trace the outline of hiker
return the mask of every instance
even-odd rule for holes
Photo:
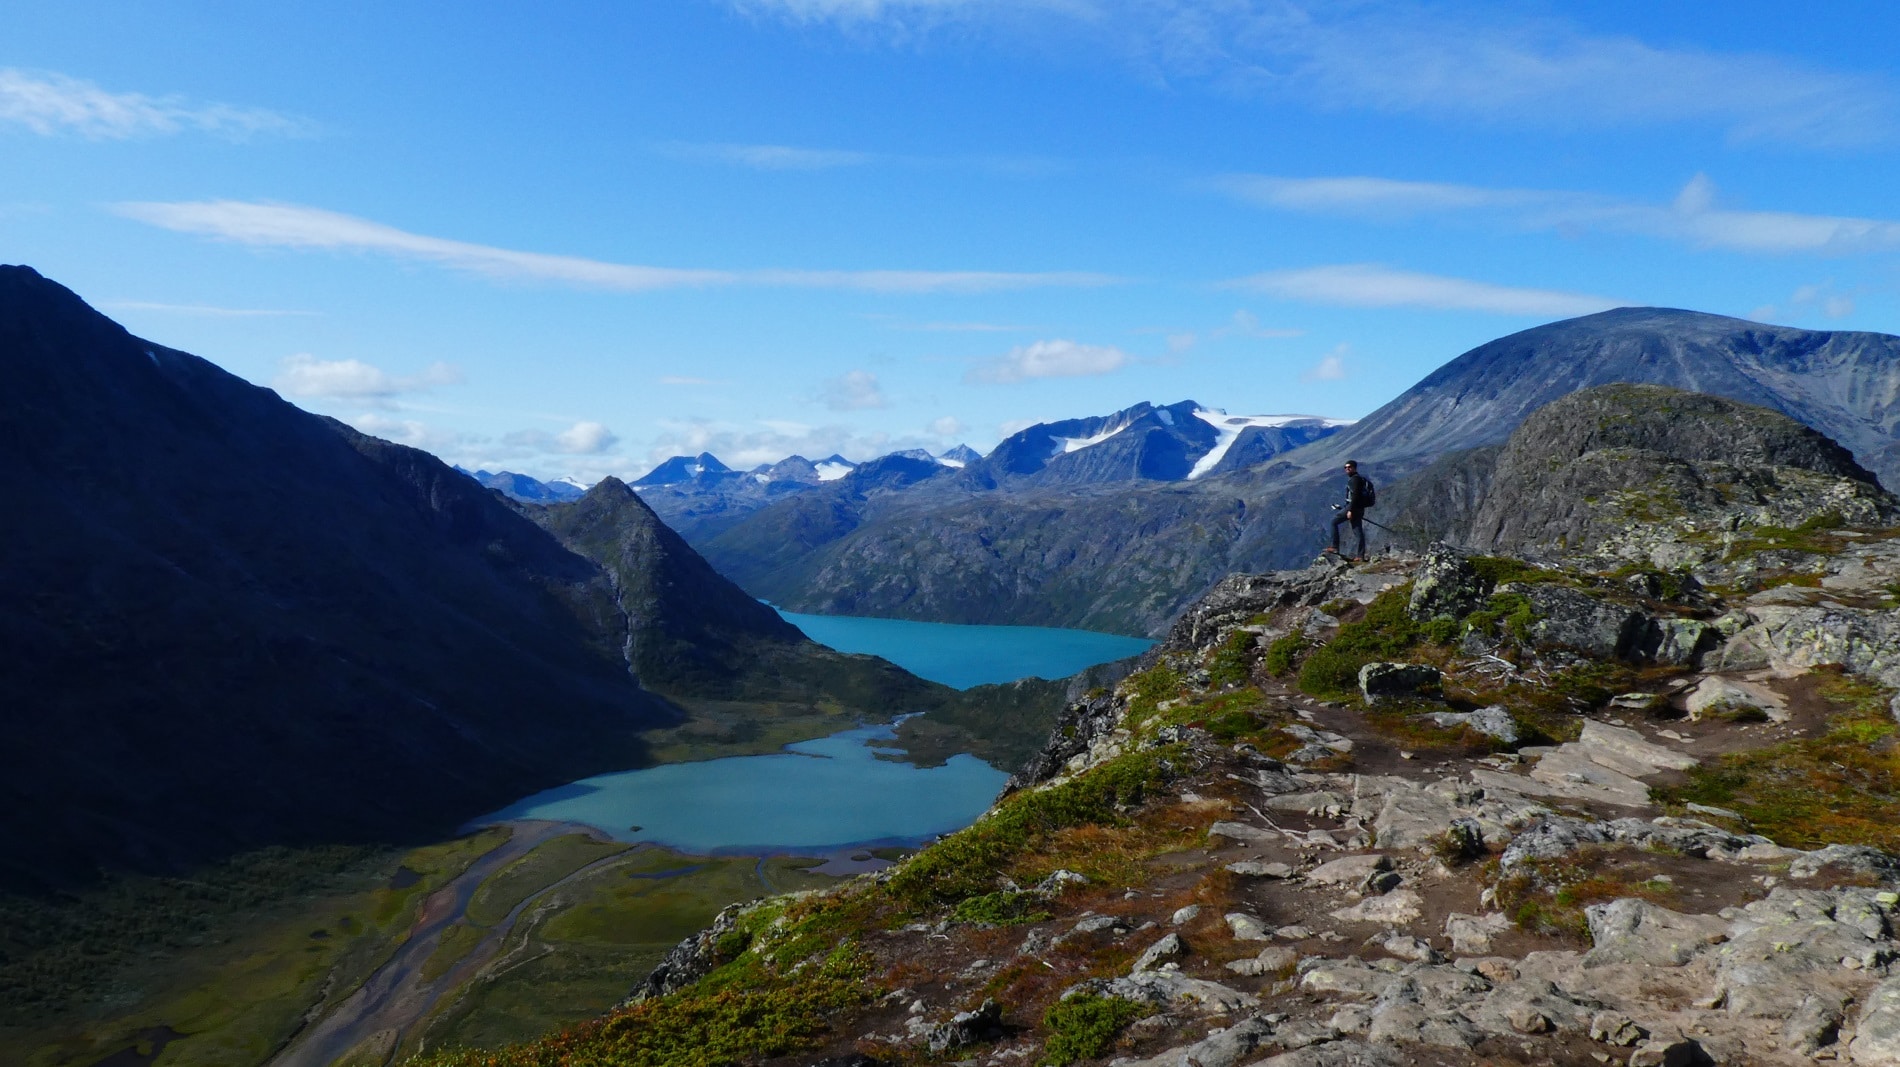
[[[1340,526],[1349,522],[1356,537],[1357,550],[1352,558],[1356,563],[1366,558],[1366,538],[1363,524],[1366,510],[1374,505],[1376,497],[1372,482],[1358,472],[1358,465],[1355,460],[1349,460],[1343,465],[1347,479],[1347,498],[1343,508],[1335,506],[1337,513],[1332,521],[1332,545],[1327,551],[1334,555],[1340,553]]]

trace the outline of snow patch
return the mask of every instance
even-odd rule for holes
[[[966,465],[964,461],[943,456],[935,457],[936,461],[941,465],[952,468],[962,468]]]
[[[769,484],[770,478],[766,473],[755,473],[751,476],[755,482],[762,484]]]
[[[1060,437],[1054,438],[1055,445],[1051,455],[1060,455],[1073,452],[1105,441],[1126,429],[1126,424],[1122,424],[1093,436],[1084,438],[1068,438]]]
[[[1157,408],[1154,413],[1165,424],[1169,426],[1174,426],[1174,416],[1173,412],[1165,408]]]
[[[826,461],[816,464],[814,468],[820,481],[826,482],[839,479],[850,473],[855,468],[851,465]]]
[[[567,485],[585,491],[590,489],[591,485],[580,480],[572,476],[564,476],[555,480],[552,484]]]
[[[1242,431],[1249,427],[1283,427],[1295,424],[1314,424],[1324,426],[1349,426],[1354,420],[1331,419],[1305,415],[1230,416],[1218,410],[1196,409],[1193,414],[1214,428],[1218,437],[1211,450],[1198,460],[1186,476],[1190,480],[1196,479],[1212,471],[1221,461],[1238,438]]]

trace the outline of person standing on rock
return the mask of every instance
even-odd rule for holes
[[[1366,558],[1365,511],[1374,504],[1376,498],[1373,482],[1359,473],[1357,461],[1349,459],[1343,466],[1347,479],[1347,497],[1342,509],[1336,506],[1336,513],[1332,523],[1332,543],[1327,552],[1337,555],[1340,551],[1340,526],[1349,522],[1356,539],[1356,552],[1352,559],[1357,562]]]

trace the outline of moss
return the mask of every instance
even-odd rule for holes
[[[1309,642],[1304,632],[1295,631],[1276,638],[1268,647],[1262,664],[1269,675],[1277,678],[1286,676],[1293,670],[1300,656],[1308,648]]]
[[[1530,644],[1531,628],[1536,622],[1535,611],[1529,599],[1518,593],[1495,593],[1487,598],[1484,607],[1466,616],[1466,624],[1471,631],[1490,637],[1507,636],[1521,645]]]
[[[444,1050],[408,1061],[417,1067],[554,1067],[567,1064],[611,1064],[617,1067],[719,1067],[795,1053],[819,1045],[836,1013],[868,1003],[876,992],[866,980],[870,968],[866,956],[849,942],[832,950],[815,965],[784,974],[771,972],[750,957],[726,966],[699,984],[674,995],[644,1002],[533,1042],[492,1051]],[[746,982],[730,980],[743,970]]]
[[[1340,598],[1328,602],[1320,606],[1319,610],[1323,613],[1336,618],[1358,606],[1358,601],[1350,598]]]
[[[1369,605],[1360,620],[1342,625],[1332,639],[1306,656],[1298,676],[1298,688],[1311,695],[1334,699],[1351,698],[1357,694],[1357,676],[1360,668],[1367,663],[1399,657],[1426,638],[1423,629],[1407,612],[1411,587],[1409,583],[1380,593]]]
[[[1216,687],[1244,684],[1250,676],[1255,646],[1255,634],[1245,630],[1236,630],[1215,648],[1210,657],[1208,668],[1211,684]]]
[[[1121,998],[1082,993],[1056,1003],[1044,1016],[1043,1025],[1049,1032],[1041,1062],[1046,1067],[1065,1067],[1080,1060],[1101,1058],[1111,1047],[1116,1037],[1130,1022],[1151,1013],[1150,1009],[1136,1002]]]
[[[1037,895],[1024,892],[1001,891],[965,899],[958,903],[953,912],[953,918],[959,922],[1004,926],[1047,921],[1051,916],[1050,912],[1034,907],[1041,900]]]
[[[1467,559],[1487,590],[1503,584],[1524,581],[1546,581],[1551,579],[1552,573],[1515,558],[1486,556],[1472,556]]]
[[[914,911],[951,904],[994,891],[997,878],[1012,862],[1062,829],[1092,823],[1117,824],[1124,820],[1120,809],[1137,804],[1167,779],[1169,748],[1126,754],[1093,768],[1077,778],[1049,788],[1020,793],[1006,799],[976,823],[928,847],[896,870],[887,884],[895,899]]]

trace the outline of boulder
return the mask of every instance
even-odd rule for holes
[[[1697,666],[1705,655],[1721,644],[1722,635],[1715,627],[1704,621],[1690,619],[1665,618],[1654,620],[1649,637],[1649,655],[1658,663],[1683,666]]]
[[[1443,932],[1451,943],[1454,952],[1462,956],[1487,956],[1492,951],[1492,939],[1507,932],[1512,928],[1512,924],[1506,916],[1497,911],[1480,915],[1452,913],[1447,916]]]
[[[1516,744],[1520,736],[1516,722],[1502,705],[1491,705],[1468,713],[1450,712],[1433,712],[1426,717],[1437,726],[1448,728],[1463,726],[1495,739],[1507,745]]]
[[[1264,949],[1254,957],[1230,962],[1225,965],[1226,969],[1240,975],[1257,976],[1273,974],[1291,969],[1299,963],[1299,954],[1294,949],[1282,946],[1271,946]]]
[[[1712,675],[1705,678],[1687,693],[1685,700],[1685,706],[1692,722],[1706,715],[1727,710],[1755,709],[1774,722],[1785,722],[1792,718],[1786,699],[1763,686]]]
[[[956,1048],[1002,1037],[1001,1005],[993,999],[986,999],[978,1009],[958,1013],[950,1021],[931,1027],[925,1034],[926,1045],[932,1054],[939,1055]]]
[[[1523,596],[1529,601],[1536,621],[1532,624],[1530,634],[1533,644],[1568,648],[1598,659],[1636,659],[1643,656],[1651,620],[1640,610],[1596,598],[1574,588],[1548,583],[1513,583],[1499,589]]]
[[[1370,701],[1385,699],[1406,699],[1438,692],[1442,685],[1442,673],[1435,668],[1417,664],[1385,662],[1375,662],[1362,666],[1358,676],[1360,692]]]
[[[1163,961],[1184,955],[1187,950],[1186,944],[1177,932],[1167,934],[1145,950],[1132,966],[1131,971],[1137,973],[1155,968]]]
[[[1413,587],[1408,606],[1408,612],[1412,618],[1423,621],[1441,617],[1462,618],[1480,606],[1484,599],[1483,581],[1469,561],[1446,545],[1441,543],[1431,546],[1413,575]]]
[[[1727,936],[1728,922],[1716,916],[1678,913],[1639,899],[1623,898],[1604,904],[1590,906],[1584,909],[1594,947],[1584,958],[1584,967],[1594,967],[1617,963],[1634,963],[1655,966],[1681,966]]]
[[[1235,939],[1245,941],[1266,941],[1271,939],[1272,935],[1264,924],[1256,917],[1243,913],[1236,912],[1225,915],[1224,919]]]
[[[1368,854],[1342,857],[1317,866],[1306,874],[1306,880],[1316,884],[1355,887],[1363,885],[1378,873],[1390,870],[1392,866],[1391,857],[1381,854]]]
[[[1865,998],[1856,1026],[1856,1035],[1849,1047],[1853,1063],[1900,1067],[1900,978],[1890,978],[1876,986]]]
[[[1368,922],[1400,927],[1419,918],[1422,913],[1424,901],[1417,893],[1407,889],[1397,889],[1383,895],[1369,898],[1354,906],[1338,909],[1330,913],[1334,918],[1350,922]]]
[[[1165,1051],[1149,1058],[1138,1060],[1117,1060],[1121,1067],[1233,1067],[1247,1057],[1274,1033],[1274,1028],[1265,1018],[1255,1016],[1194,1043]]]

